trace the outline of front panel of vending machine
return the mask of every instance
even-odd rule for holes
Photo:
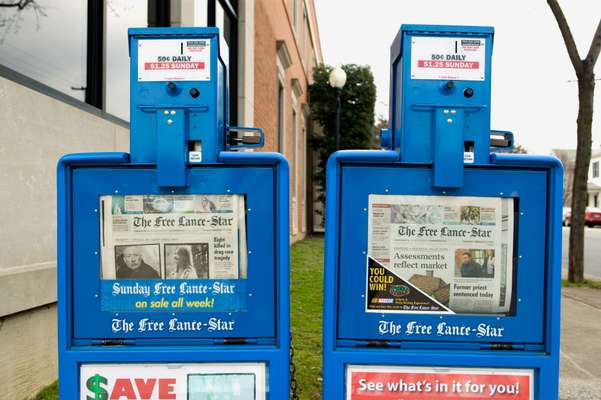
[[[189,186],[184,189],[164,190],[154,184],[156,170],[149,168],[77,168],[73,170],[73,215],[77,218],[73,228],[73,295],[78,301],[73,303],[73,338],[79,342],[107,339],[136,340],[140,342],[150,339],[199,339],[250,338],[275,339],[275,282],[274,172],[271,167],[239,167],[207,166],[190,169]]]
[[[463,188],[446,192],[432,187],[432,169],[425,167],[343,166],[341,174],[339,280],[337,340],[351,340],[359,338],[366,340],[464,342],[478,347],[492,343],[542,344],[543,340],[544,283],[538,278],[545,275],[545,236],[540,234],[540,227],[546,224],[545,204],[548,177],[544,171],[527,171],[493,168],[470,168],[465,171]],[[356,291],[358,281],[362,290]]]

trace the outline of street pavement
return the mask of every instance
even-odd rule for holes
[[[560,400],[601,400],[601,290],[586,288],[562,288],[560,375]],[[601,228],[585,228],[584,261],[585,278],[601,280]],[[569,227],[563,227],[563,276],[567,276],[569,237]]]
[[[601,290],[586,288],[562,288],[561,338],[560,367],[560,400],[601,400]]]
[[[585,230],[584,259],[585,277],[594,279],[601,280],[601,228],[587,228]],[[564,276],[567,276],[568,255],[569,241],[569,227],[563,227],[563,256]]]

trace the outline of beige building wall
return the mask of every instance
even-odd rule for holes
[[[0,304],[0,342],[3,350],[0,355],[0,398],[21,399],[33,395],[42,387],[53,381],[57,377],[56,267],[56,163],[63,154],[76,152],[129,151],[129,131],[124,125],[103,118],[98,111],[94,113],[73,106],[8,79],[0,77],[0,172],[0,218],[2,225],[0,233],[0,291],[3,295]]]

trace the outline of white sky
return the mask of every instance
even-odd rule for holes
[[[352,63],[371,66],[377,88],[376,114],[388,117],[389,69],[390,45],[402,23],[494,26],[495,31],[492,72],[492,128],[513,131],[517,142],[527,148],[530,153],[548,153],[554,148],[576,148],[577,86],[576,77],[554,17],[544,0],[362,0],[315,0],[322,47],[325,63],[332,65]],[[574,35],[581,57],[585,57],[601,14],[601,0],[559,0]],[[593,130],[593,148],[601,147],[601,81],[597,81]],[[601,57],[595,68],[597,79],[601,78]]]

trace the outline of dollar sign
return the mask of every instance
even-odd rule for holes
[[[101,384],[107,384],[108,382],[106,378],[98,374],[96,374],[89,378],[86,383],[87,387],[94,395],[93,397],[89,396],[86,396],[87,400],[108,400],[108,393],[102,386],[101,388]]]

